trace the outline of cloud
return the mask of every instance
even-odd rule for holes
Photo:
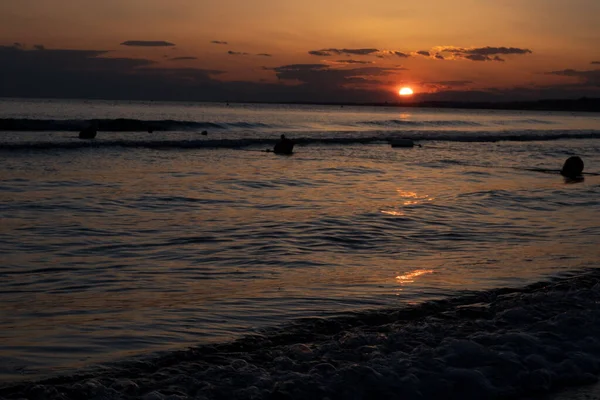
[[[239,101],[366,102],[397,101],[397,93],[391,89],[402,79],[402,67],[385,67],[358,63],[327,64],[323,63],[282,65],[274,68],[263,67],[261,73],[265,75],[272,74],[266,81],[256,82],[224,80],[225,70],[192,68],[160,68],[160,64],[149,59],[111,57],[112,53],[104,50],[27,49],[11,46],[0,46],[0,76],[9,78],[0,80],[0,93],[7,97],[124,99],[131,100]],[[486,89],[472,90],[469,81],[443,80],[425,83],[439,90],[434,93],[419,95],[415,100],[435,99],[440,100],[465,101],[516,100],[523,99],[596,97],[600,96],[600,72],[572,70],[546,72],[551,75],[563,76],[566,83],[558,85],[524,87],[508,89]],[[174,67],[180,64],[174,63],[168,64]]]
[[[600,70],[590,70],[582,71],[571,69],[565,69],[565,70],[546,72],[545,75],[551,75],[571,77],[577,78],[582,84],[589,86],[595,86],[600,87]]]
[[[445,81],[437,81],[425,82],[425,84],[429,84],[442,86],[447,87],[462,87],[467,86],[473,83],[473,81],[467,80],[449,80]]]
[[[11,97],[48,97],[133,99],[138,98],[158,98],[169,95],[169,91],[175,91],[178,83],[183,94],[190,82],[196,84],[213,82],[213,76],[220,75],[224,71],[195,69],[163,69],[155,68],[157,64],[153,60],[128,58],[109,58],[109,51],[97,50],[80,50],[46,49],[44,51],[19,49],[14,47],[0,46],[0,75],[12,78],[0,80],[0,92]]]
[[[392,55],[393,54],[399,57],[405,58],[409,57],[409,55],[405,53],[398,51],[392,51]]]
[[[417,51],[416,54],[421,55],[426,57],[430,57],[431,55],[432,54],[428,51]]]
[[[347,60],[341,60],[333,61],[333,63],[344,64],[371,64],[374,62],[370,61],[366,61],[349,59]]]
[[[191,60],[195,60],[199,59],[197,57],[187,56],[181,56],[183,57],[178,57],[170,58],[169,61],[182,61]]]
[[[33,45],[34,49],[39,50],[45,50],[45,46],[40,44],[35,45],[34,46]]]
[[[532,52],[531,50],[511,47],[492,47],[486,46],[488,47],[464,49],[460,51],[469,54],[476,54],[486,56],[501,54],[505,55],[514,54],[531,54]]]
[[[243,52],[230,51],[232,50],[228,51],[228,54],[231,55],[242,56],[249,55],[249,53]]]
[[[257,56],[270,57],[272,57],[272,54],[266,53],[258,53]]]
[[[354,49],[346,49],[328,48],[330,49],[313,50],[308,52],[308,54],[318,56],[346,55],[368,55],[376,53],[380,50],[372,48]]]
[[[394,56],[404,58],[410,57],[410,54],[401,51],[371,48],[351,49],[347,49],[327,48],[329,49],[312,50],[307,53],[315,56],[329,57],[335,55],[344,55],[348,56],[352,55],[363,56],[368,56],[373,55],[379,58],[384,58],[387,56]]]
[[[291,64],[273,68],[278,79],[299,82],[305,86],[332,90],[348,87],[363,87],[366,85],[380,85],[383,83],[376,78],[390,75],[406,69],[401,68],[367,67],[348,69],[336,69],[326,64]]]
[[[145,47],[166,47],[175,46],[175,44],[170,42],[164,41],[149,41],[133,40],[129,40],[121,43],[119,44],[124,46]]]
[[[489,46],[476,48],[466,48],[450,46],[439,46],[433,49],[437,58],[443,57],[445,59],[462,59],[474,61],[490,61],[503,62],[506,60],[499,55],[525,55],[533,52],[529,49],[510,47],[493,47]],[[449,55],[444,57],[441,53],[448,53]]]
[[[213,41],[209,42],[213,44],[226,45],[229,43],[226,41],[213,40]]]
[[[591,64],[600,64],[600,61],[592,61]]]
[[[381,49],[383,50],[378,50],[378,52],[374,55],[379,58],[384,58],[387,56],[406,58],[410,57],[410,54],[403,52],[395,50],[385,50]]]
[[[313,51],[309,51],[308,54],[318,56],[332,56],[332,53],[329,52],[324,50],[311,50]]]

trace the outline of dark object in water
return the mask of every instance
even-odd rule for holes
[[[412,139],[392,139],[388,142],[391,144],[391,147],[398,147],[411,148],[415,146],[415,145]]]
[[[581,176],[584,168],[584,164],[581,158],[577,156],[571,156],[564,163],[560,173],[564,176],[568,178],[576,178]]]
[[[93,139],[95,138],[97,134],[97,130],[93,127],[88,127],[80,131],[79,136],[80,139]]]
[[[205,130],[201,132],[201,135],[206,135],[204,136],[208,135],[208,132]]]
[[[274,147],[273,152],[277,154],[284,154],[288,155],[293,154],[293,148],[295,143],[291,140],[286,138],[284,134],[282,134],[280,140],[276,143]]]

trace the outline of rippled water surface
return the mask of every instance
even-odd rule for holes
[[[329,315],[345,311],[409,304],[469,290],[522,285],[544,277],[595,265],[599,256],[600,176],[588,175],[583,182],[568,183],[556,173],[535,172],[529,169],[559,169],[566,157],[577,153],[585,160],[587,172],[600,172],[600,141],[592,136],[600,129],[599,118],[591,114],[416,110],[273,106],[222,107],[154,106],[154,119],[209,121],[223,125],[217,139],[276,136],[277,127],[301,124],[305,136],[337,139],[300,143],[291,158],[260,152],[266,141],[235,147],[123,146],[0,148],[0,378],[13,380],[22,375],[44,374],[128,356],[224,340],[298,317]],[[85,116],[85,103],[62,108],[50,101],[35,114],[27,101],[18,115],[14,101],[0,117],[50,119],[133,118],[149,120],[144,104],[94,103]],[[383,141],[345,142],[339,126],[352,122],[353,136],[365,133],[357,126],[404,119],[438,136],[412,149],[392,148]],[[24,132],[0,131],[0,144],[77,142],[72,132]],[[462,142],[444,139],[444,135],[489,134],[500,126],[528,140]],[[188,140],[196,131],[173,131],[150,136],[146,133],[111,132],[111,140]],[[582,139],[532,140],[530,135],[546,135],[550,125],[554,134],[564,129],[593,134]],[[225,127],[227,121],[252,123],[252,127]],[[255,124],[261,119],[268,127]]]

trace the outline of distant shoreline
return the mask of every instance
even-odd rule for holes
[[[358,106],[420,108],[442,108],[496,110],[547,111],[586,112],[600,112],[600,98],[581,98],[579,99],[547,99],[532,101],[481,102],[457,101],[434,101],[412,102],[367,102],[363,103],[349,102],[244,102],[254,104],[287,104],[310,105],[354,106]]]
[[[575,112],[600,112],[600,98],[592,97],[584,97],[577,99],[545,99],[526,101],[413,101],[379,102],[336,102],[300,101],[253,101],[231,100],[206,100],[142,99],[133,99],[91,98],[83,99],[66,97],[62,98],[48,97],[0,97],[0,99],[29,100],[70,100],[93,101],[123,101],[156,102],[167,102],[231,104],[265,104],[304,105],[343,106],[397,107],[408,108],[441,108],[495,110],[524,111],[552,111]]]

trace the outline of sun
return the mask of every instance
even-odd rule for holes
[[[409,96],[413,94],[413,90],[410,88],[408,87],[404,87],[399,90],[399,95],[404,96]]]

